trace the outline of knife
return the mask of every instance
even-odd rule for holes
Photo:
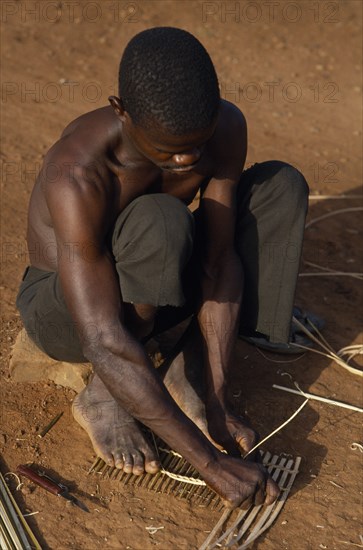
[[[44,471],[40,470],[36,471],[33,469],[25,465],[19,465],[17,468],[17,473],[26,477],[49,492],[57,496],[60,496],[71,502],[81,508],[84,512],[89,512],[89,510],[83,502],[79,501],[75,496],[69,494],[69,489],[67,486],[60,483],[48,476]]]

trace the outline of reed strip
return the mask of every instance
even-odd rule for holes
[[[340,214],[354,212],[362,211],[363,207],[350,207],[352,208],[347,208],[335,210],[331,212],[325,214],[309,221],[305,226],[305,230],[306,229],[310,227],[314,224],[330,217]]]
[[[273,388],[292,393],[299,395],[303,397],[307,398],[304,404],[310,399],[326,403],[358,412],[363,413],[363,409],[359,407],[353,405],[338,401],[312,394],[306,392],[301,390],[296,390],[279,385],[273,384]]]
[[[255,526],[253,531],[247,539],[244,544],[237,548],[237,550],[243,550],[247,549],[254,540],[255,540],[272,525],[283,506],[291,489],[297,473],[293,473],[289,479],[288,484],[286,488],[281,494],[278,500],[270,506],[275,509],[270,511],[266,510],[263,516],[259,522]],[[295,460],[294,470],[298,470],[301,460],[300,456]],[[288,473],[285,471],[281,479],[280,483],[282,486],[287,477]],[[292,465],[293,461],[287,463]]]
[[[33,533],[27,523],[8,487],[2,474],[0,472],[0,507],[2,522],[1,532],[3,537],[10,538],[16,549],[27,550],[42,550]],[[31,540],[32,546],[30,545],[29,540]]]

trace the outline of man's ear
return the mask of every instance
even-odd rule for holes
[[[126,112],[123,104],[122,99],[115,96],[109,96],[108,99],[117,116],[122,118],[124,117]]]

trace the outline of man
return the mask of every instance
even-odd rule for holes
[[[89,434],[95,450],[108,464],[135,474],[158,471],[160,465],[155,451],[139,427],[141,422],[183,455],[228,505],[271,503],[280,491],[260,465],[239,458],[256,444],[256,434],[245,419],[233,415],[226,400],[227,376],[237,332],[288,347],[293,303],[307,203],[307,183],[299,172],[287,164],[276,161],[263,163],[243,172],[247,149],[246,121],[238,108],[220,98],[216,73],[207,52],[193,36],[183,30],[165,27],[147,30],[135,36],[127,46],[119,66],[119,97],[109,97],[110,105],[79,117],[65,129],[59,141],[48,151],[31,197],[29,209],[28,242],[31,266],[25,272],[17,301],[26,329],[40,348],[56,359],[76,362],[88,360],[94,366],[94,376],[88,387],[75,398],[73,416]],[[163,381],[146,354],[143,344],[150,335],[166,329],[193,312],[198,320],[191,330],[183,351],[172,364]],[[189,375],[195,373],[202,341],[206,390],[203,404],[184,376],[187,369],[181,363],[189,358]],[[270,245],[280,250],[288,244],[294,248],[294,261],[284,252],[270,260]],[[200,190],[200,207],[194,217],[187,207]],[[222,446],[230,455],[219,451]]]

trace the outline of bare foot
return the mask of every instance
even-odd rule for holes
[[[167,367],[161,367],[159,371],[163,378],[164,383],[175,402],[212,443],[220,449],[209,433],[206,415],[205,400],[205,391],[203,377],[203,354],[200,340],[194,334],[190,334],[190,329],[187,329],[189,333],[181,350]]]
[[[72,410],[74,418],[88,433],[95,451],[108,465],[117,467],[125,472],[140,475],[146,472],[155,473],[161,468],[156,452],[141,431],[140,424],[131,417],[123,408],[118,405],[96,374],[90,384],[74,399]]]
[[[169,392],[178,405],[183,411],[198,427],[204,434],[217,448],[226,450],[230,455],[238,457],[252,449],[260,437],[252,428],[246,418],[232,414],[226,406],[222,407],[218,401],[212,402],[207,400],[204,383],[202,342],[199,330],[195,325],[188,328],[182,343],[182,350],[164,370],[160,369],[165,384]]]
[[[230,412],[227,407],[216,401],[213,403],[209,403],[207,409],[207,415],[209,431],[212,438],[216,441],[227,451],[229,455],[239,457],[245,455],[255,446],[259,439],[259,435],[251,426],[248,420],[242,416],[238,416]],[[256,458],[252,452],[250,459]]]

